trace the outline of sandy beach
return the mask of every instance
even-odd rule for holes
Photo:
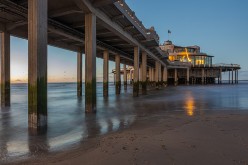
[[[248,164],[248,131],[247,127],[248,123],[248,113],[241,111],[217,111],[213,112],[204,112],[192,117],[179,113],[160,115],[155,115],[148,117],[140,117],[135,124],[126,129],[114,133],[99,137],[90,139],[80,146],[72,150],[56,154],[51,154],[17,163],[18,164],[36,164],[73,165],[77,164],[94,165],[103,165],[112,164],[127,165],[131,164],[138,165],[148,164],[152,165],[177,164],[187,164],[191,165],[204,164],[208,165],[229,164]]]

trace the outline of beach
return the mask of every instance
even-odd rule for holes
[[[226,111],[224,112],[216,112],[209,114],[205,114],[194,117],[188,117],[181,114],[177,114],[161,116],[154,116],[141,118],[137,124],[133,127],[100,137],[91,139],[77,149],[57,154],[51,154],[46,157],[42,157],[31,159],[21,163],[28,164],[57,164],[62,165],[77,164],[96,165],[118,164],[122,165],[133,164],[149,164],[153,165],[174,164],[188,164],[192,165],[197,164],[226,164],[248,164],[248,159],[247,155],[248,151],[248,131],[247,127],[248,121],[248,114],[243,112],[236,112]]]
[[[248,142],[247,136],[248,132],[247,126],[248,122],[247,84],[231,85],[187,86],[169,87],[158,90],[150,89],[147,95],[141,95],[137,98],[132,98],[132,88],[129,87],[127,91],[123,91],[119,97],[114,94],[114,86],[110,87],[110,95],[107,101],[102,96],[102,91],[98,91],[98,110],[96,114],[86,115],[83,110],[84,102],[76,97],[76,84],[49,84],[48,120],[48,128],[44,134],[38,135],[33,135],[28,129],[27,117],[26,88],[27,87],[18,85],[13,87],[12,97],[19,99],[14,99],[11,109],[1,109],[0,142],[0,164],[87,164],[91,165],[98,164],[152,164],[230,164],[247,164]]]

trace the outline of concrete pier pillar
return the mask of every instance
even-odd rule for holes
[[[103,53],[103,96],[106,97],[108,96],[108,92],[109,80],[109,51],[107,50],[106,49]]]
[[[126,64],[123,65],[124,71],[123,69],[124,73],[123,75],[124,83],[124,90],[127,90],[127,79],[128,75],[127,77],[127,71]]]
[[[149,84],[151,82],[152,74],[152,70],[149,66],[149,72],[148,70],[149,74]]]
[[[151,68],[151,80],[153,84],[154,81],[154,68]]]
[[[166,67],[164,67],[163,70],[163,80],[165,87],[167,85],[168,77],[168,72]]]
[[[186,82],[188,86],[189,84],[190,78],[190,74],[189,70],[191,69],[187,68],[187,74],[186,72],[187,76],[186,80],[187,78]]]
[[[177,86],[178,84],[178,74],[177,76],[178,73],[176,67],[174,70],[174,85]]]
[[[201,82],[203,86],[204,84],[205,72],[204,67],[202,70],[201,77]]]
[[[233,80],[233,68],[232,71],[232,85],[234,83]]]
[[[85,66],[86,70],[85,75],[85,112],[88,113],[95,113],[96,111],[96,16],[92,13],[88,13],[86,14],[85,15]]]
[[[82,54],[83,53],[79,52],[77,54],[77,93],[78,97],[81,97],[82,95]]]
[[[10,34],[6,32],[4,32],[0,33],[0,34],[1,54],[1,105],[2,107],[6,107],[10,106]]]
[[[158,68],[158,73],[159,85],[160,87],[162,80],[162,67],[161,69],[162,66],[160,62],[159,61]]]
[[[239,74],[237,69],[237,84],[239,84],[239,77],[238,79],[239,75],[238,77]]]
[[[140,63],[139,74],[139,79],[141,83],[142,81],[142,62]]]
[[[140,52],[139,47],[134,47],[134,74],[133,89],[133,96],[136,97],[139,95],[139,60]]]
[[[160,88],[159,87],[159,63],[157,60],[155,63],[155,68],[156,66],[155,71],[155,75],[156,89]]]
[[[120,69],[120,55],[115,55],[115,63],[116,69],[115,67],[116,71],[116,86],[115,84],[116,90],[116,94],[119,95],[121,90],[121,78],[120,74],[121,76]]]
[[[130,70],[130,84],[133,84],[133,70]]]
[[[47,126],[47,16],[48,0],[29,0],[28,3],[28,116],[29,128],[36,130],[43,128]]]
[[[147,54],[146,52],[142,52],[142,94],[147,94]]]
[[[220,84],[222,84],[222,68],[220,68]]]
[[[230,80],[230,71],[228,71],[229,73],[229,85],[231,83]]]

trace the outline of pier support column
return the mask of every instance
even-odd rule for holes
[[[168,77],[168,72],[166,67],[164,67],[163,72],[163,80],[165,87],[167,85]]]
[[[151,68],[151,80],[152,84],[150,85],[154,86],[154,82],[155,78],[154,79],[155,73],[154,68]]]
[[[79,52],[77,54],[77,93],[78,97],[81,97],[82,95],[82,54],[83,53]]]
[[[105,50],[103,53],[103,95],[104,97],[108,97],[108,93],[109,79],[109,54],[108,50]]]
[[[151,84],[152,71],[150,67],[149,68],[149,72],[148,70],[149,74],[148,72],[149,76],[149,83],[151,86],[150,82]]]
[[[126,64],[123,65],[124,71],[124,76],[123,74],[124,84],[124,90],[127,90],[127,71]]]
[[[239,70],[237,70],[237,85],[239,82]]]
[[[231,83],[230,80],[230,71],[228,71],[229,73],[229,85]]]
[[[205,71],[206,70],[202,69],[201,78],[201,82],[203,86],[204,84],[205,72]]]
[[[136,97],[139,95],[139,56],[140,52],[139,47],[134,47],[134,74],[133,89],[133,96]]]
[[[46,128],[47,124],[47,16],[48,0],[28,0],[28,117],[29,127],[34,131],[41,129]]]
[[[133,84],[133,70],[130,70],[130,85]]]
[[[85,112],[88,113],[95,113],[96,111],[96,16],[92,13],[88,13],[86,14],[85,15],[85,63],[86,67],[85,78]]]
[[[1,51],[0,49],[1,57],[1,107],[6,107],[10,106],[10,34],[6,32],[2,32],[1,34],[0,32],[0,41]]]
[[[220,84],[222,84],[222,68],[220,68]]]
[[[234,83],[233,80],[233,67],[232,70],[232,85]]]
[[[147,54],[146,52],[142,52],[142,94],[145,94],[143,95],[147,94]]]
[[[158,71],[158,76],[159,82],[159,86],[161,86],[162,80],[162,67],[161,69],[162,66],[160,62],[159,63],[158,68],[159,66]]]
[[[177,86],[178,84],[178,80],[177,69],[175,67],[174,72],[174,85]]]
[[[235,68],[235,81],[234,79],[235,85],[236,83],[237,73],[236,75],[237,70]]]
[[[155,68],[156,66],[155,71],[155,79],[156,85],[156,89],[159,89],[159,63],[157,60],[155,63]]]
[[[189,79],[190,75],[190,74],[189,70],[191,69],[187,68],[187,81],[186,79],[187,83],[186,81],[187,85],[189,85],[189,83],[190,77]]]
[[[116,71],[116,94],[119,95],[121,90],[121,83],[120,68],[120,55],[115,55],[115,59]]]

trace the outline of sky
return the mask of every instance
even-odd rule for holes
[[[240,64],[242,68],[239,75],[241,79],[248,79],[248,49],[248,0],[162,0],[126,0],[126,2],[147,28],[154,26],[160,37],[160,43],[162,43],[166,40],[168,40],[168,29],[172,32],[169,39],[176,45],[187,46],[197,45],[201,47],[201,51],[214,56],[213,63],[217,64],[221,63],[234,64]],[[76,82],[76,63],[77,57],[76,53],[48,46],[48,82]],[[11,37],[11,81],[14,83],[23,82],[27,82],[28,67],[27,69],[28,59],[28,45],[27,41],[19,38]],[[102,81],[102,59],[97,59],[97,81]],[[109,73],[114,67],[114,63],[110,61]],[[113,80],[112,75],[110,75],[110,80]]]

